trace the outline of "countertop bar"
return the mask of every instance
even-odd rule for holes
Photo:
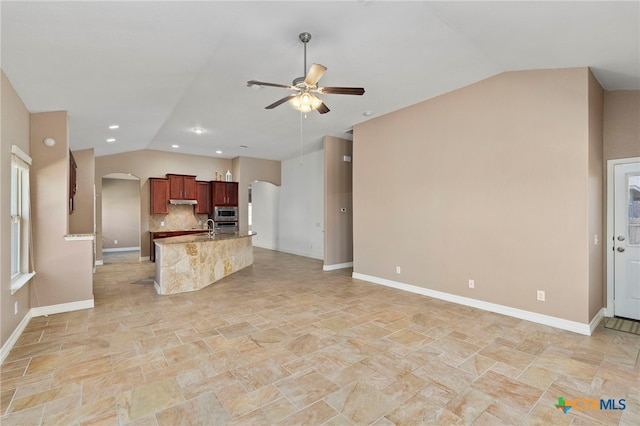
[[[247,238],[257,234],[255,232],[243,233],[244,234],[236,233],[216,233],[211,238],[206,230],[201,233],[157,239],[153,241],[157,245],[182,244],[182,243],[197,242],[219,241],[242,238]]]
[[[154,240],[156,251],[156,272],[154,284],[156,291],[162,295],[179,293],[199,290],[233,273],[253,264],[253,250],[251,237],[257,233],[218,233],[210,237],[207,232],[202,233],[163,238]]]

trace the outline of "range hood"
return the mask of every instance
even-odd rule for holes
[[[183,204],[190,205],[195,205],[197,204],[197,200],[181,199],[170,199],[169,202],[170,204],[179,205],[185,205]]]

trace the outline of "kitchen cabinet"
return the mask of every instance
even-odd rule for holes
[[[69,151],[69,214],[73,213],[75,209],[74,200],[77,190],[77,164],[71,151]]]
[[[153,263],[155,260],[155,246],[154,241],[155,239],[172,237],[199,233],[208,232],[205,230],[197,230],[170,231],[150,232],[150,259]]]
[[[169,180],[169,199],[188,200],[195,200],[196,198],[197,187],[195,178],[197,176],[188,175],[168,174],[166,175]]]
[[[212,206],[238,206],[238,182],[213,181],[211,182],[212,194]]]
[[[197,190],[196,197],[197,203],[195,207],[195,214],[209,214],[211,210],[210,195],[211,191],[209,182],[198,181],[196,182]]]
[[[169,180],[161,178],[149,178],[150,186],[150,215],[159,214],[169,214]]]

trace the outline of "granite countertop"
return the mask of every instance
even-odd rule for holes
[[[151,233],[170,232],[206,232],[209,230],[206,228],[198,228],[178,229],[170,229],[162,228],[160,229],[149,229],[150,234]]]
[[[153,242],[158,245],[180,244],[198,242],[208,242],[250,237],[256,235],[256,232],[240,233],[218,233],[213,235],[213,237],[209,237],[207,231],[202,233],[157,239]]]

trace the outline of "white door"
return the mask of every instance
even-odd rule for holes
[[[614,241],[613,245],[614,255],[614,312],[616,316],[640,320],[640,162],[614,165]]]

